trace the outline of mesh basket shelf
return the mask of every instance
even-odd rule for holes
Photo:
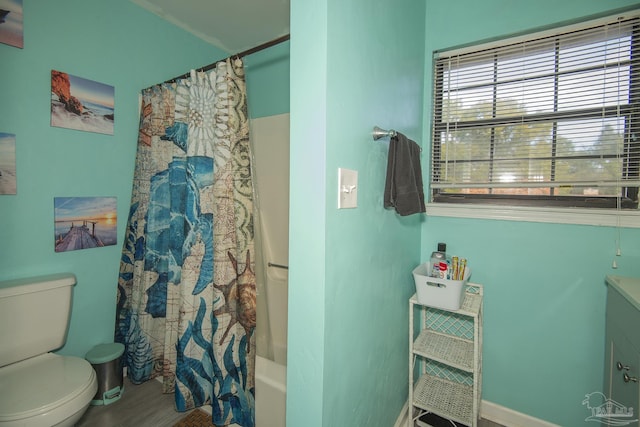
[[[473,341],[459,338],[425,329],[420,332],[420,334],[414,344],[414,353],[419,355],[454,367],[469,372],[473,372],[474,368],[473,359]]]
[[[473,387],[466,385],[429,375],[422,375],[415,386],[413,398],[413,405],[418,408],[439,414],[446,414],[448,419],[468,425],[472,425],[473,417]]]

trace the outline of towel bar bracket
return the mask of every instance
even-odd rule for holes
[[[396,131],[392,129],[388,130],[385,130],[377,126],[374,126],[372,134],[374,140],[378,140],[385,137],[392,137],[396,136]]]

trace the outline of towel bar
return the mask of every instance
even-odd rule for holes
[[[372,134],[374,140],[378,140],[385,137],[394,137],[398,134],[397,133],[396,131],[392,129],[388,130],[385,130],[377,126],[374,126]],[[422,148],[420,146],[420,152],[422,152]]]
[[[271,263],[273,262],[268,262],[268,266],[271,267],[279,268],[284,269],[288,269],[288,266],[279,264]]]

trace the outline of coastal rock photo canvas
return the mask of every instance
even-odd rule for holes
[[[114,131],[114,87],[101,83],[75,76],[56,70],[51,70],[51,126],[112,135]]]

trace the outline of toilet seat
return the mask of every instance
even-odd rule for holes
[[[27,418],[31,423],[25,424],[31,426],[50,426],[55,425],[86,408],[97,390],[97,380],[95,372],[90,364],[84,359],[71,356],[62,356],[50,353],[38,356],[0,368],[0,426],[23,425]]]

